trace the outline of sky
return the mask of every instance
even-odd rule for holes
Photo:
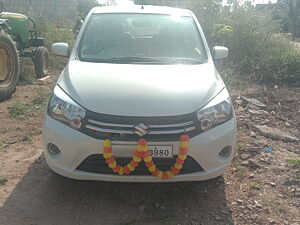
[[[275,3],[277,2],[277,0],[255,0],[253,1],[257,4],[260,4],[265,3],[266,4],[270,1],[270,2]],[[127,2],[130,0],[116,0],[121,3],[124,2],[122,3]],[[96,0],[100,3],[104,3],[107,1],[105,0]],[[223,0],[225,1],[227,0]]]

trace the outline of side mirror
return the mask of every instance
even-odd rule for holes
[[[69,57],[69,47],[67,43],[54,43],[53,45],[52,43],[51,50],[52,54],[64,57]]]
[[[216,60],[222,59],[227,57],[228,55],[228,48],[221,46],[215,46],[213,49],[213,59]]]

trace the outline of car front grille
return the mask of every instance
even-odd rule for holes
[[[76,170],[93,173],[100,174],[115,174],[107,165],[104,159],[102,154],[95,154],[86,158],[76,169]],[[189,155],[185,161],[184,165],[179,174],[185,174],[197,172],[204,171],[202,167],[190,156]],[[165,171],[170,170],[171,167],[175,164],[177,156],[173,156],[175,157],[170,159],[153,158],[154,163],[156,164],[159,169]],[[151,175],[144,163],[145,162],[141,162],[134,172],[129,175]],[[131,158],[119,158],[115,157],[119,165],[126,165],[130,162]]]
[[[82,132],[94,138],[103,140],[106,139],[110,139],[116,141],[136,141],[141,137],[145,138],[149,141],[178,141],[181,134],[186,134],[192,137],[202,132],[201,131],[197,120],[193,114],[179,116],[161,117],[137,117],[115,116],[101,114],[89,112],[82,128]]]

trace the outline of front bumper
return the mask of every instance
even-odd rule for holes
[[[95,180],[104,181],[127,182],[167,182],[190,181],[200,181],[214,178],[222,175],[229,166],[234,154],[233,150],[228,158],[224,159],[219,156],[219,152],[226,146],[230,146],[234,149],[236,135],[236,124],[234,118],[223,124],[208,131],[194,137],[190,139],[189,156],[196,160],[203,169],[203,171],[179,175],[167,180],[162,180],[152,176],[138,175],[127,175],[121,176],[113,174],[101,174],[81,171],[76,169],[88,156],[96,154],[102,154],[102,140],[95,139],[70,128],[46,115],[43,128],[44,146],[44,153],[48,166],[55,172],[66,177],[82,180]],[[49,143],[52,143],[59,147],[62,153],[55,155],[49,153],[47,149]],[[163,142],[164,145],[173,145],[173,151],[175,155],[179,153],[179,141],[177,142]],[[128,144],[134,145],[137,143],[131,142],[112,142],[117,145]],[[162,143],[149,142],[149,145],[161,145]]]

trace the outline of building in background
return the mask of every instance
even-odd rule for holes
[[[4,5],[7,11],[25,14],[34,18],[41,18],[49,20],[63,20],[67,19],[72,20],[77,17],[77,0],[4,0]]]

